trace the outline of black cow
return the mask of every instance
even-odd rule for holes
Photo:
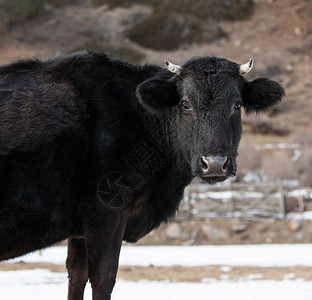
[[[209,183],[218,182],[235,175],[237,150],[241,135],[241,106],[248,112],[260,112],[277,103],[284,95],[284,89],[276,82],[260,78],[249,82],[242,76],[252,68],[252,60],[246,64],[240,65],[222,58],[210,57],[193,58],[180,67],[166,61],[167,70],[156,65],[136,66],[99,53],[80,53],[51,59],[45,61],[33,60],[20,61],[0,68],[0,260],[5,260],[47,247],[65,239],[69,239],[67,266],[69,277],[69,300],[83,299],[84,286],[89,278],[92,286],[94,300],[109,299],[114,285],[122,240],[134,242],[174,216],[178,208],[185,187],[195,176]]]

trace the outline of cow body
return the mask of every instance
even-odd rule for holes
[[[240,106],[244,106],[246,111],[260,111],[277,102],[283,95],[283,89],[275,82],[262,79],[248,83],[241,75],[239,65],[223,59],[213,58],[200,58],[191,60],[174,74],[158,66],[149,65],[141,67],[128,64],[102,54],[92,53],[81,53],[52,59],[43,62],[35,60],[19,62],[0,68],[0,260],[5,260],[47,247],[69,237],[67,266],[69,274],[69,300],[83,299],[84,286],[89,278],[92,285],[94,300],[109,299],[115,281],[120,247],[123,240],[134,242],[175,215],[185,187],[196,175],[209,183],[221,181],[235,174],[237,149],[241,134]]]

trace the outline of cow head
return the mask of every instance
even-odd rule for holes
[[[284,94],[284,90],[277,82],[264,78],[259,78],[249,82],[243,76],[253,68],[253,60],[241,65],[222,58],[212,57],[193,58],[181,66],[175,65],[166,60],[167,72],[141,83],[137,89],[137,95],[141,104],[155,118],[169,120],[170,138],[180,166],[191,173],[193,177],[197,176],[209,183],[218,182],[236,174],[236,158],[242,131],[241,114],[242,107],[246,113],[261,112],[280,101]]]

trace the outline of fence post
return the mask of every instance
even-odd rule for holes
[[[184,195],[185,193],[187,202],[188,210],[188,217],[187,215],[188,220],[191,220],[192,218],[192,210],[193,206],[192,201],[192,185],[188,185],[185,189]]]
[[[230,183],[231,193],[231,207],[232,217],[235,211],[235,197],[233,195],[234,190],[234,186],[232,182]]]
[[[279,184],[280,200],[280,205],[283,217],[284,218],[286,217],[287,211],[287,206],[285,192],[284,187],[282,181],[280,181]]]

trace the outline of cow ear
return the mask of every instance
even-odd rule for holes
[[[156,112],[176,105],[179,103],[177,89],[176,85],[174,80],[166,79],[150,79],[140,84],[137,88],[136,94],[139,100],[144,107],[148,110],[152,112]]]
[[[259,112],[265,111],[278,102],[282,100],[285,95],[284,89],[280,85],[280,84],[274,81],[270,80],[266,78],[258,78],[246,84],[243,91],[243,102],[246,113]]]

